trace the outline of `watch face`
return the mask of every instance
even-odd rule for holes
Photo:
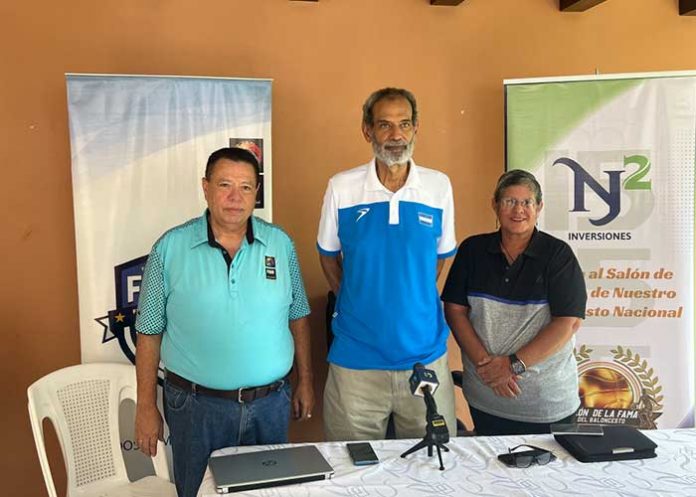
[[[517,360],[513,362],[512,361],[511,366],[512,372],[517,375],[521,374],[525,372],[525,370],[524,366],[521,361]]]

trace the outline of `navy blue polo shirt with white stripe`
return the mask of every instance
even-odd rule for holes
[[[492,355],[508,355],[516,352],[535,337],[540,330],[554,317],[573,317],[584,318],[587,297],[583,274],[576,258],[571,249],[566,243],[536,229],[527,248],[510,266],[500,247],[501,234],[497,232],[470,237],[461,244],[450,271],[442,295],[442,300],[469,307],[469,319],[486,350]],[[577,368],[573,350],[575,342],[574,336],[559,350],[541,362],[530,367],[518,382],[523,393],[512,399],[496,396],[492,389],[484,384],[477,375],[475,366],[463,352],[462,357],[464,364],[463,388],[468,402],[477,409],[499,417],[525,422],[544,423],[554,422],[575,412],[579,406]]]

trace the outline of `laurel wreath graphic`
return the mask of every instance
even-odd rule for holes
[[[590,359],[590,355],[594,350],[589,348],[585,345],[582,345],[578,351],[577,347],[574,351],[575,358],[578,365],[579,366],[589,361]]]
[[[640,381],[643,388],[643,392],[653,401],[655,410],[661,410],[663,406],[662,402],[664,398],[660,393],[662,391],[662,387],[658,385],[659,377],[655,376],[653,368],[648,368],[648,362],[637,353],[633,353],[629,347],[625,349],[619,345],[614,349],[610,350],[615,360],[621,363],[633,371]]]

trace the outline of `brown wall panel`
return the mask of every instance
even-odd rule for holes
[[[678,16],[677,1],[613,0],[579,15],[560,13],[557,0],[471,0],[457,7],[432,7],[427,0],[322,0],[318,2],[293,2],[286,0],[103,0],[33,1],[3,0],[0,4],[0,146],[4,184],[0,198],[1,254],[0,388],[6,396],[1,439],[0,464],[4,495],[22,495],[44,489],[26,413],[26,386],[47,372],[80,361],[74,232],[64,72],[273,77],[274,219],[295,237],[314,313],[312,319],[316,335],[314,352],[319,388],[325,375],[323,324],[324,295],[327,289],[318,264],[314,243],[323,191],[330,175],[368,160],[370,152],[359,131],[361,103],[370,91],[387,84],[413,89],[422,109],[416,161],[449,173],[455,190],[458,238],[495,227],[489,203],[491,189],[504,164],[502,79],[581,74],[696,69],[696,51],[683,49],[696,44],[696,19]],[[321,422],[316,416],[309,425],[292,427],[293,439],[320,440]],[[451,347],[452,364],[457,364],[457,351]]]

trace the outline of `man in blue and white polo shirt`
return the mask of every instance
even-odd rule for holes
[[[325,194],[318,236],[318,246],[322,268],[337,301],[332,326],[334,337],[328,357],[330,364],[324,396],[324,421],[327,440],[384,439],[389,416],[393,417],[396,436],[400,438],[422,437],[425,433],[425,403],[410,394],[408,379],[414,364],[420,362],[435,371],[441,384],[434,394],[439,411],[445,418],[451,434],[455,434],[454,396],[447,356],[448,327],[445,322],[436,284],[444,259],[453,256],[456,250],[452,189],[448,177],[443,173],[416,165],[412,157],[418,126],[416,99],[408,90],[385,88],[372,93],[363,106],[362,132],[367,142],[372,144],[375,158],[367,164],[339,173],[330,180]]]
[[[179,497],[196,497],[211,451],[227,446],[286,443],[291,412],[296,419],[309,419],[314,402],[308,317],[310,312],[293,242],[283,230],[252,215],[259,186],[259,165],[253,153],[241,148],[223,148],[212,153],[208,160],[202,186],[208,207],[203,215],[169,230],[154,244],[145,268],[136,324],[137,333],[136,370],[138,381],[138,400],[136,410],[136,439],[142,452],[155,456],[158,437],[162,438],[162,420],[156,404],[157,371],[160,357],[166,369],[164,387],[164,414],[169,427],[175,481]],[[288,375],[294,361],[297,372],[297,383],[291,392]]]

